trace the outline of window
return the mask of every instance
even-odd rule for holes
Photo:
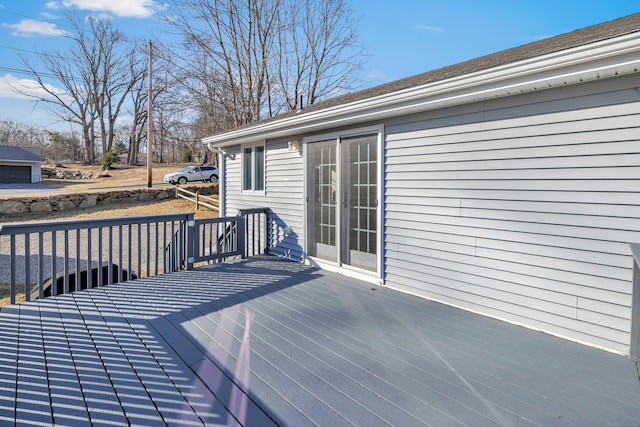
[[[258,145],[254,146],[246,147],[243,150],[243,156],[242,187],[243,191],[264,191],[265,159],[265,149],[264,145]]]

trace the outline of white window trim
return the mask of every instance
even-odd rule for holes
[[[242,194],[247,194],[264,195],[266,190],[266,152],[267,154],[266,145],[264,141],[259,143],[245,144],[241,145],[241,182],[240,182]],[[255,190],[255,180],[256,176],[255,171],[255,148],[260,146],[263,147],[264,162],[263,167],[263,190]],[[251,148],[251,154],[252,158],[251,162],[252,174],[252,178],[251,189],[244,189],[245,175],[245,151],[247,148]]]

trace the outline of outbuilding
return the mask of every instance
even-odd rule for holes
[[[640,13],[329,100],[261,122],[203,139],[221,154],[221,215],[235,215],[240,208],[269,207],[270,253],[366,279],[379,284],[638,359],[640,336],[640,287],[634,282],[631,244],[640,243]]]
[[[35,183],[41,181],[41,160],[40,149],[36,147],[0,146],[0,183]]]

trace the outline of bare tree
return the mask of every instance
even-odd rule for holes
[[[156,39],[153,44],[152,54],[153,78],[152,90],[153,120],[153,128],[154,132],[153,145],[149,151],[153,153],[154,162],[163,162],[168,159],[167,154],[173,151],[174,130],[188,125],[195,116],[191,94],[184,93],[184,86],[177,84],[176,79],[182,78],[183,74],[174,72],[175,64],[172,60],[170,50]],[[129,101],[131,120],[128,127],[129,131],[129,153],[128,162],[132,165],[136,163],[142,149],[147,147],[148,93],[148,75],[145,61],[145,68],[140,79],[135,81],[129,94]],[[175,161],[175,156],[171,156],[172,161]]]
[[[36,98],[36,102],[42,103],[48,106],[51,113],[55,116],[67,122],[75,124],[81,127],[84,153],[84,162],[93,163],[95,159],[94,138],[94,125],[96,118],[96,112],[95,105],[90,88],[93,81],[91,73],[86,65],[95,63],[95,55],[89,51],[81,52],[74,48],[70,49],[71,58],[64,57],[59,53],[43,53],[41,57],[49,73],[63,88],[61,90],[45,81],[49,76],[37,71],[28,60],[24,60],[25,66],[29,68],[40,88],[44,91],[45,95],[28,95]]]
[[[139,157],[142,142],[146,140],[147,110],[147,98],[148,94],[147,83],[147,79],[138,79],[130,91],[131,111],[131,121],[129,125],[128,150],[128,164],[132,165],[136,165]]]
[[[97,39],[109,41],[102,46],[104,60],[99,82],[96,101],[98,116],[100,120],[100,127],[103,153],[111,149],[113,145],[114,131],[116,123],[128,94],[138,82],[144,79],[146,70],[144,57],[135,45],[123,47],[122,51],[118,52],[119,45],[126,42],[121,33],[110,29],[110,25],[101,25],[100,32],[102,36]]]
[[[52,114],[65,121],[76,124],[82,129],[85,162],[94,164],[96,151],[96,130],[101,138],[103,153],[111,148],[116,121],[128,93],[141,75],[135,48],[131,46],[122,33],[114,28],[109,20],[90,17],[86,19],[73,15],[67,15],[72,32],[67,35],[72,44],[67,53],[45,52],[40,55],[48,72],[44,73],[38,71],[27,59],[23,61],[35,78],[44,95],[29,95],[41,103],[48,105]],[[53,80],[60,88],[48,83]]]
[[[170,22],[184,38],[182,61],[184,65],[182,82],[194,101],[193,109],[198,115],[197,125],[200,129],[207,128],[209,133],[227,129],[273,116],[285,110],[300,108],[300,95],[304,95],[303,102],[307,105],[329,96],[353,89],[357,83],[356,71],[361,65],[362,53],[358,46],[352,12],[345,0],[173,0]]]
[[[234,127],[260,119],[268,88],[268,59],[275,34],[276,17],[282,0],[189,0],[175,2],[172,22],[183,35],[186,49],[191,53],[191,57],[186,59],[186,63],[197,66],[189,75],[207,89],[213,88],[207,79],[215,80],[216,89],[215,94],[231,118]]]
[[[44,147],[48,141],[48,136],[46,132],[39,128],[21,123],[16,122],[9,119],[0,120],[0,146],[7,145],[29,147]]]
[[[288,2],[279,15],[278,36],[272,69],[275,80],[272,84],[271,96],[277,98],[281,97],[290,111],[301,109],[322,99],[341,94],[358,86],[357,72],[363,65],[363,51],[359,46],[353,12],[346,0],[306,0]],[[278,101],[269,104],[278,106]]]

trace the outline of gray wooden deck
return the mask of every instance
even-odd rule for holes
[[[387,425],[482,426],[489,425],[594,426],[640,426],[640,384],[635,366],[628,359],[415,297],[290,262],[264,257],[139,280],[3,308],[0,312],[0,425],[15,423],[27,425],[281,425],[370,426]]]

